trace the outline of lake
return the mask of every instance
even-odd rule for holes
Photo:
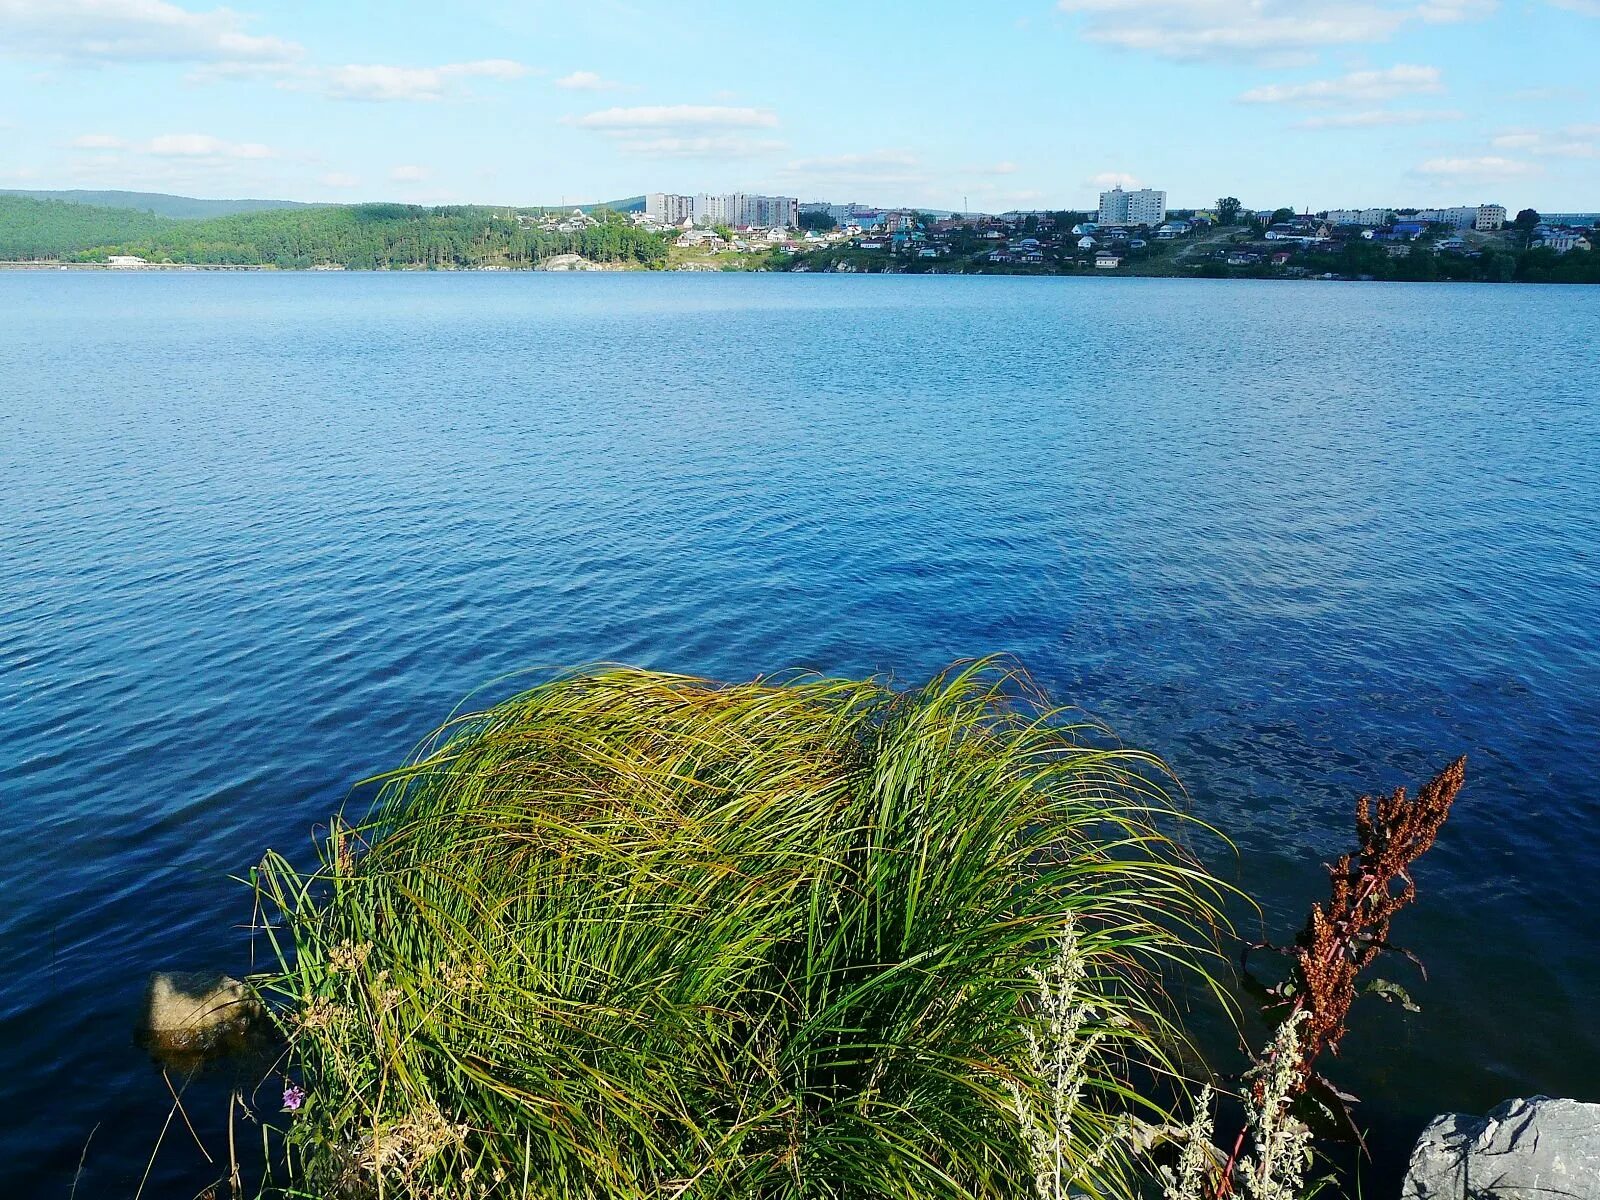
[[[1394,933],[1429,966],[1427,983],[1396,962],[1423,1013],[1367,1002],[1331,1074],[1365,1099],[1381,1196],[1426,1117],[1540,1092],[1600,1101],[1600,914],[1600,289],[1163,280],[611,274],[129,274],[0,272],[0,1188],[0,1195],[64,1197],[82,1160],[81,1196],[133,1196],[172,1105],[166,1082],[132,1037],[148,972],[187,967],[249,971],[250,892],[235,880],[270,846],[306,861],[313,833],[361,776],[395,764],[471,690],[512,671],[609,659],[734,679],[791,667],[888,674],[911,684],[961,656],[1011,652],[1049,689],[1169,760],[1202,815],[1238,843],[1213,865],[1263,901],[1255,934],[1289,938],[1349,838],[1357,793],[1420,783],[1459,752],[1470,754],[1469,783]],[[188,1196],[219,1174],[178,1121],[162,1142],[145,1195]],[[185,1102],[213,1154],[222,1139],[227,1089],[198,1083]]]

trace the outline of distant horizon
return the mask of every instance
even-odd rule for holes
[[[593,208],[639,200],[649,192],[638,192],[601,199],[570,198],[552,203],[466,199],[434,204],[381,195],[333,200],[308,200],[286,197],[220,195],[212,196],[110,186],[99,188],[0,188],[0,195],[51,196],[112,194],[220,204],[260,204],[291,207],[347,206],[365,204],[404,204],[422,207],[468,207],[530,209]],[[1055,212],[1092,213],[1098,210],[1098,196],[1094,203],[1075,205],[1044,203],[1000,209],[962,209],[927,205],[882,203],[871,200],[799,196],[800,203],[855,204],[872,211],[912,210],[956,215],[998,215],[1005,212]],[[1573,213],[1600,216],[1600,201],[1591,208],[1504,202],[1497,199],[1462,199],[1454,203],[1351,203],[1329,204],[1293,209],[1298,213],[1318,213],[1342,209],[1381,208],[1393,211],[1434,209],[1479,204],[1502,204],[1509,217],[1526,208],[1541,213]],[[1173,203],[1169,197],[1167,209],[1174,212],[1198,212],[1214,208],[1217,198],[1199,204]],[[1275,211],[1263,205],[1253,205],[1241,197],[1241,212]],[[739,189],[757,195],[758,188]],[[758,194],[789,194],[794,193],[762,192]]]

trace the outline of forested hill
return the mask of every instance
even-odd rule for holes
[[[397,204],[330,205],[254,212],[200,220],[169,219],[138,210],[0,195],[0,260],[95,262],[114,254],[136,255],[154,263],[272,265],[288,269],[332,263],[355,269],[400,268],[531,267],[548,256],[574,252],[594,261],[657,264],[666,258],[665,238],[636,229],[625,216],[604,210],[593,214],[598,223],[572,232],[560,232],[528,210],[457,207],[426,208]]]
[[[295,201],[251,199],[207,199],[160,193],[113,190],[96,191],[84,190],[58,190],[0,189],[0,197],[13,196],[44,200],[59,200],[84,205],[142,210],[160,216],[190,219],[217,217],[239,213],[278,209],[308,207],[304,203]]]

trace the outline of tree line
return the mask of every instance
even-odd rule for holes
[[[667,257],[665,237],[635,228],[626,216],[603,209],[593,214],[596,224],[566,232],[541,226],[528,212],[472,206],[423,207],[399,204],[341,205],[265,211],[199,220],[168,219],[147,212],[0,196],[0,260],[94,262],[112,255],[135,255],[157,263],[244,265],[271,265],[290,270],[332,263],[352,269],[416,268],[531,267],[551,255],[574,253],[597,262],[660,265]]]

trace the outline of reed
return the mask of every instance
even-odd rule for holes
[[[582,1197],[1017,1197],[1032,1189],[1037,1170],[1015,1120],[1018,1097],[1044,1110],[1053,1084],[1028,1067],[1025,1014],[1070,937],[1085,1055],[1060,1153],[1083,1169],[1072,1185],[1086,1195],[1133,1195],[1138,1169],[1126,1140],[1107,1136],[1133,1114],[1166,1119],[1130,1080],[1175,1072],[1183,1040],[1163,998],[1173,970],[1208,980],[1221,889],[1181,846],[1182,815],[1163,764],[1038,696],[1018,672],[987,660],[957,667],[920,689],[902,693],[881,682],[797,678],[730,686],[639,670],[601,669],[561,677],[445,726],[381,786],[371,813],[352,826],[336,820],[309,874],[270,853],[255,874],[279,968],[261,983],[287,1036],[296,1110],[288,1135],[299,1185],[318,1195]]]

